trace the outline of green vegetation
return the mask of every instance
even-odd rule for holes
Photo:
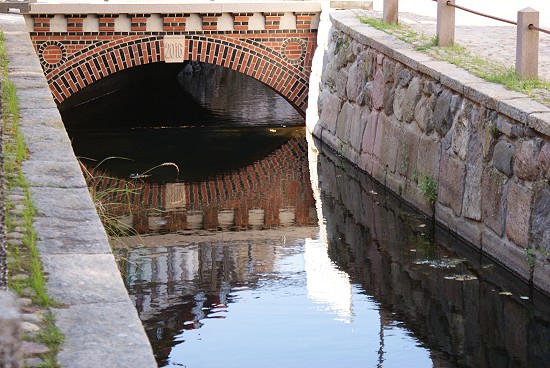
[[[176,171],[176,180],[179,176],[179,168],[175,163],[169,162],[163,163],[149,169],[139,174],[135,174],[128,180],[112,177],[108,175],[100,169],[101,165],[108,160],[117,159],[128,160],[127,158],[117,157],[108,157],[93,167],[91,168],[79,161],[84,176],[93,202],[96,208],[96,210],[105,229],[110,238],[111,242],[121,236],[138,235],[135,229],[130,225],[123,222],[121,218],[132,214],[135,210],[133,203],[134,196],[141,192],[143,185],[142,179],[148,177],[152,171],[160,167],[173,166]],[[101,183],[106,181],[111,184],[105,188],[101,188]]]
[[[436,204],[437,196],[437,184],[432,177],[426,174],[423,174],[420,179],[420,182],[418,183],[418,187],[422,192],[426,201],[432,205]]]
[[[404,26],[400,24],[394,24],[386,22],[380,18],[373,18],[362,16],[358,16],[361,22],[369,25],[374,28],[395,36],[399,39],[403,41],[413,45],[420,49],[425,48],[429,45],[431,45],[434,41],[434,38],[430,38],[424,34],[416,32],[408,27]],[[435,40],[437,41],[437,37]],[[435,45],[437,45],[436,41]]]
[[[125,213],[132,214],[131,197],[136,194],[140,188],[134,181],[124,181],[117,178],[110,177],[97,168],[108,159],[125,159],[116,157],[109,157],[98,164],[92,169],[90,169],[80,161],[79,162],[83,173],[93,202],[100,219],[109,237],[114,238],[126,235],[136,235],[134,229],[128,225],[120,221],[121,214]],[[116,184],[100,190],[100,183],[104,181],[112,182]]]
[[[42,329],[38,332],[35,338],[36,341],[45,344],[50,350],[50,352],[43,354],[42,358],[45,362],[39,366],[45,368],[52,367],[59,367],[56,358],[57,354],[60,350],[60,346],[64,341],[64,336],[55,325],[55,316],[50,312],[45,314],[43,318],[43,325]]]
[[[28,157],[28,153],[23,136],[19,129],[19,104],[14,84],[9,80],[8,71],[8,61],[3,34],[0,32],[0,77],[2,81],[2,89],[1,100],[3,113],[2,114],[4,166],[4,174],[7,180],[8,189],[20,188],[24,198],[21,203],[16,204],[6,200],[6,228],[8,232],[13,231],[17,226],[22,236],[21,242],[8,240],[6,248],[10,259],[8,266],[9,274],[17,276],[28,275],[28,277],[10,277],[7,285],[21,296],[29,288],[33,302],[45,308],[52,306],[54,302],[48,295],[45,286],[46,282],[36,244],[36,234],[33,228],[33,220],[36,211],[31,200],[27,182],[21,170],[22,162]],[[43,362],[42,367],[58,367],[56,356],[63,339],[61,332],[55,327],[53,314],[49,313],[44,317],[42,329],[36,336],[26,336],[25,339],[45,343],[50,349],[49,353],[42,354]]]
[[[383,31],[401,40],[414,46],[416,50],[426,53],[438,60],[443,60],[462,68],[487,81],[500,84],[511,90],[525,94],[534,99],[544,104],[550,105],[550,98],[548,95],[542,96],[537,92],[550,90],[550,82],[539,78],[535,79],[522,79],[516,74],[514,69],[506,67],[500,64],[475,55],[470,52],[463,46],[456,44],[446,47],[439,47],[437,37],[428,38],[424,33],[417,32],[404,25],[389,24],[378,18],[371,18],[364,16],[358,16],[361,22],[369,25],[378,30]]]

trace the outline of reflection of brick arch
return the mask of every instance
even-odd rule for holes
[[[203,182],[187,183],[181,186],[179,195],[184,204],[179,208],[169,209],[167,205],[168,200],[167,185],[144,183],[135,186],[126,180],[96,176],[94,181],[87,183],[98,191],[107,191],[116,187],[122,190],[110,190],[114,197],[108,201],[114,203],[121,202],[127,204],[120,209],[126,212],[129,203],[133,208],[134,220],[133,228],[141,232],[148,232],[147,217],[148,212],[161,214],[167,219],[166,230],[185,230],[188,211],[200,211],[204,216],[205,223],[216,227],[218,212],[223,209],[235,209],[235,225],[242,227],[248,226],[248,210],[262,208],[265,212],[265,226],[275,226],[279,224],[279,210],[294,206],[296,225],[307,226],[312,224],[310,210],[314,205],[309,179],[309,168],[307,158],[307,144],[303,138],[294,138],[261,160],[239,170]],[[128,187],[132,190],[129,198],[122,189]]]
[[[226,67],[247,75],[263,83],[276,91],[300,111],[305,112],[308,92],[308,72],[296,64],[296,60],[304,61],[308,40],[293,39],[283,45],[292,44],[296,58],[285,47],[279,52],[251,39],[239,39],[227,37],[222,34],[207,35],[186,35],[186,52],[183,59],[205,62]],[[163,47],[162,36],[130,36],[95,43],[81,50],[53,65],[47,61],[44,55],[38,54],[46,72],[46,76],[56,102],[60,103],[75,93],[103,78],[120,71],[141,65],[163,61]],[[304,49],[295,51],[301,47]]]

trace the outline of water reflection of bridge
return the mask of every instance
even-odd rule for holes
[[[247,241],[226,243],[209,242],[182,247],[169,247],[153,249],[142,249],[131,253],[126,264],[127,284],[134,304],[142,321],[146,322],[150,340],[159,359],[166,359],[172,347],[177,343],[173,339],[184,330],[200,328],[204,319],[213,318],[225,318],[225,310],[233,297],[230,293],[241,288],[253,288],[261,276],[273,272],[273,265],[279,255],[275,243],[256,241],[254,245]],[[155,253],[155,257],[145,256],[151,251]]]
[[[261,160],[239,170],[218,175],[215,179],[198,182],[184,182],[161,184],[124,180],[110,177],[98,176],[88,184],[96,190],[105,192],[113,188],[121,189],[113,191],[108,201],[120,203],[116,212],[120,219],[140,233],[157,232],[172,232],[182,230],[241,230],[253,228],[258,229],[294,225],[303,226],[316,225],[317,221],[311,189],[309,185],[309,174],[306,150],[307,144],[303,138],[294,138]]]

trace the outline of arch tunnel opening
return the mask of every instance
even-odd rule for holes
[[[182,170],[178,179],[200,181],[214,176],[221,172],[246,167],[277,149],[290,139],[303,135],[304,120],[294,107],[276,92],[253,78],[226,68],[202,63],[170,64],[154,63],[121,71],[101,80],[82,90],[60,104],[59,108],[76,153],[92,166],[108,157],[117,157],[121,159],[110,159],[102,164],[103,169],[119,177],[126,177],[143,172],[163,162],[175,162]],[[171,168],[165,167],[155,170],[155,175],[148,180],[171,181],[175,171]]]

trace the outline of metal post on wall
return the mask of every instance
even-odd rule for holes
[[[383,20],[387,23],[393,24],[397,24],[398,22],[398,4],[399,0],[384,0],[383,7]]]
[[[529,7],[518,11],[517,17],[517,33],[516,56],[516,62],[515,69],[517,74],[522,78],[538,78],[539,41],[539,30],[530,29],[531,26],[538,27],[539,25],[539,12]]]
[[[455,31],[455,8],[447,3],[455,5],[455,0],[437,0],[437,28],[436,33],[438,40],[438,45],[443,47],[452,45],[454,43]]]

